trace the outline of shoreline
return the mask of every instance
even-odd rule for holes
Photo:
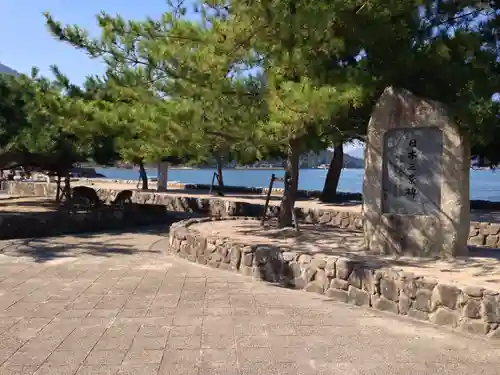
[[[284,168],[276,167],[226,167],[222,169],[225,170],[276,170],[284,170]],[[201,168],[191,167],[170,167],[169,165],[169,170],[216,170],[216,167],[205,167]],[[85,166],[88,168],[108,169],[133,170],[139,170],[135,167],[131,168],[119,167],[112,167],[106,166],[108,167],[98,166]],[[328,168],[321,168],[318,167],[314,168],[300,168],[300,170],[328,170]],[[343,168],[343,170],[363,170],[363,168]],[[150,167],[149,166],[145,167],[146,170],[157,169],[153,166]]]
[[[227,186],[244,186],[256,189],[268,188],[271,174],[282,177],[285,172],[282,168],[260,168],[232,168],[224,169],[225,182]],[[478,200],[494,202],[500,202],[500,176],[494,171],[471,169],[471,200]],[[198,168],[170,167],[169,180],[178,183],[193,185],[210,185],[216,169]],[[82,173],[81,177],[98,178],[115,182],[132,181],[136,184],[140,181],[137,167],[133,169],[107,166],[94,169],[102,176],[86,175]],[[304,168],[299,171],[301,176],[299,190],[315,191],[321,191],[327,174],[327,170],[316,168]],[[339,189],[344,192],[353,192],[358,194],[362,193],[362,186],[363,170],[357,168],[349,169],[345,168],[342,174]],[[157,171],[154,167],[146,170],[149,182],[157,180]],[[283,188],[282,182],[276,182],[274,187]]]
[[[75,178],[71,180],[75,182],[88,183],[91,185],[115,185],[137,185],[138,180],[126,180],[106,178]],[[259,187],[235,186],[227,185],[225,188],[225,194],[229,196],[232,194],[261,194],[265,195],[269,187]],[[179,190],[205,191],[210,189],[210,184],[203,184],[185,183],[178,181],[168,181],[168,189]],[[468,199],[471,204],[471,208],[477,210],[500,211],[500,201],[479,199]],[[357,192],[341,191],[337,192],[338,201],[334,204],[362,204],[362,193]],[[322,192],[321,190],[311,190],[299,189],[297,193],[297,199],[318,199]],[[282,194],[284,189],[280,187],[273,187],[270,195],[274,196]],[[157,178],[147,178],[150,184],[150,190],[156,190]],[[40,181],[27,181],[30,182],[42,182]],[[134,190],[140,190],[134,186]]]

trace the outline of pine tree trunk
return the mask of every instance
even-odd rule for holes
[[[279,227],[281,228],[293,226],[293,222],[292,211],[294,208],[297,194],[299,173],[299,162],[300,152],[296,141],[293,141],[290,146],[285,174],[285,184],[284,193],[281,202],[279,214]]]
[[[166,162],[160,162],[158,165],[158,180],[157,191],[162,192],[163,192],[167,191],[168,179],[168,163]]]
[[[340,179],[341,173],[343,166],[343,162],[344,156],[342,143],[334,147],[334,154],[329,167],[321,197],[322,202],[331,202],[335,201],[338,185]]]
[[[142,190],[148,190],[148,179],[146,171],[144,165],[143,160],[140,160],[138,164],[139,166],[139,176],[141,180],[142,184]]]

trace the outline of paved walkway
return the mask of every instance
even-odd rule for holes
[[[409,320],[329,301],[318,295],[283,289],[252,281],[236,274],[207,268],[161,254],[167,243],[166,238],[152,231],[140,234],[115,234],[1,242],[0,263],[0,374],[76,374],[255,375],[350,374],[355,375],[500,374],[500,345],[490,341],[468,337]]]

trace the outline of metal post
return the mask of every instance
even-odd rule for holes
[[[265,220],[268,207],[271,194],[275,178],[275,174],[272,174],[267,194],[265,203],[264,210],[261,222],[261,225],[264,225]]]
[[[209,194],[211,194],[214,186],[215,178],[219,176],[218,175],[215,171],[212,178],[211,186],[209,192]]]

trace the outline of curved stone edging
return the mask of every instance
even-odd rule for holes
[[[129,229],[141,226],[148,225],[169,224],[173,221],[179,219],[168,215],[163,211],[158,210],[156,206],[150,207],[131,208],[135,211],[126,212],[109,208],[96,212],[82,212],[75,214],[69,215],[64,211],[34,212],[28,212],[19,214],[13,213],[4,213],[0,214],[0,240],[6,240],[26,238],[40,238],[60,235],[75,234],[108,230],[118,230]]]
[[[215,220],[256,220],[248,217],[234,217],[224,219],[206,218],[185,220],[173,224],[170,230],[168,252],[197,263],[217,268],[230,270],[265,281],[281,284],[288,287],[324,294],[335,300],[360,306],[368,306],[376,309],[410,317],[439,325],[457,329],[468,333],[500,339],[500,293],[479,287],[461,287],[390,268],[381,268],[375,264],[336,256],[303,254],[296,252],[282,251],[278,246],[258,245],[251,246],[235,242],[228,238],[213,236],[205,237],[190,225]]]

